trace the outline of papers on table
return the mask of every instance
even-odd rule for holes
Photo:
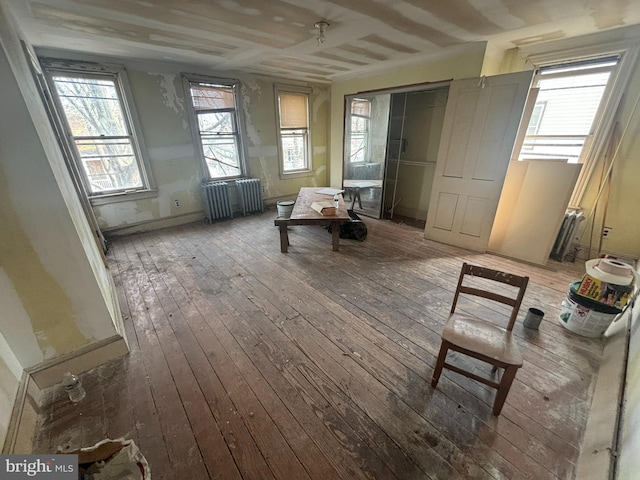
[[[342,193],[345,191],[342,189],[340,189],[328,187],[317,191],[320,194],[331,195],[331,196]]]

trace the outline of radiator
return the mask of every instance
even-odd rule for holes
[[[262,188],[260,179],[242,179],[236,180],[238,199],[242,212],[245,216],[249,213],[260,211],[260,212],[264,212],[264,207],[262,199]]]
[[[551,252],[551,257],[562,262],[571,244],[575,233],[580,222],[584,220],[584,215],[581,213],[577,213],[574,211],[566,211],[561,227],[558,233]]]
[[[233,213],[230,200],[228,185],[226,182],[209,182],[202,185],[202,192],[204,204],[204,210],[207,222],[210,223],[217,219],[226,218],[233,218]]]

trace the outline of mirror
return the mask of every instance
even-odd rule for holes
[[[448,82],[424,86],[417,86],[346,96],[345,113],[345,132],[343,186],[348,207],[357,213],[376,218],[387,218],[424,228],[437,157],[448,93]]]
[[[345,192],[345,201],[350,209],[371,217],[380,218],[382,213],[382,189],[386,155],[391,97],[389,93],[375,95],[359,95],[346,97],[346,108],[343,185]]]

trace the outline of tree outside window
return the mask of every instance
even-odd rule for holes
[[[243,175],[243,168],[242,153],[237,113],[236,90],[235,84],[228,85],[195,81],[189,81],[189,92],[197,123],[197,131],[204,161],[210,179],[221,179],[237,177]]]
[[[353,99],[351,103],[350,128],[349,133],[350,142],[349,163],[361,163],[367,161],[368,155],[370,134],[369,136],[371,102],[366,99]]]
[[[135,138],[123,104],[123,97],[116,74],[85,73],[56,71],[49,71],[49,77],[66,120],[67,128],[77,151],[84,175],[87,188],[90,195],[123,192],[148,188],[142,169]]]

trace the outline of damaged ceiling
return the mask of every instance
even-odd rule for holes
[[[325,83],[336,79],[363,75],[441,55],[474,42],[489,41],[504,49],[640,23],[640,0],[289,0],[2,0],[12,13],[28,41],[33,45],[134,59],[200,65],[222,71],[242,71]],[[315,24],[322,20],[329,24],[324,43],[318,44]]]

